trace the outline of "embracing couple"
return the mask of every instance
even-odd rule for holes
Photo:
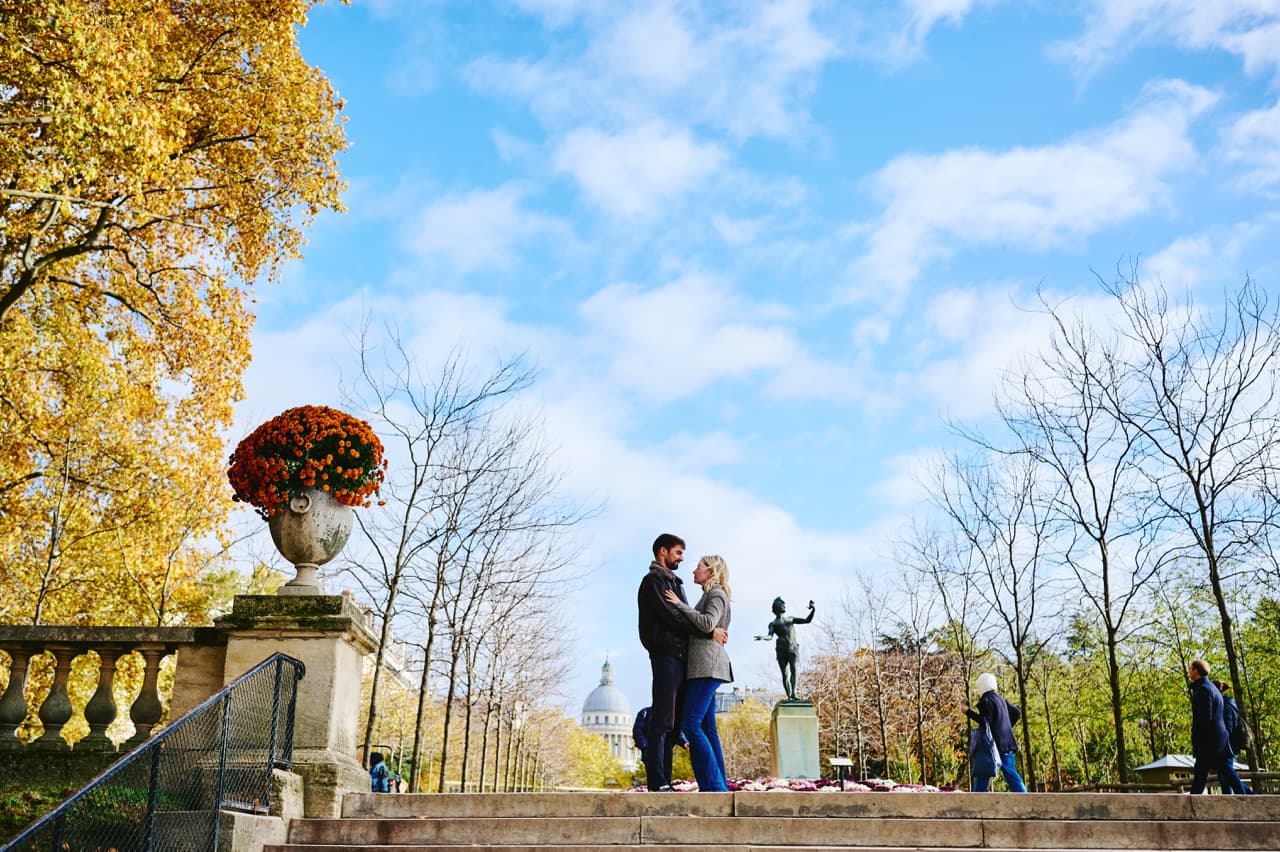
[[[695,778],[701,791],[728,791],[724,760],[715,722],[715,692],[721,683],[733,681],[730,659],[724,647],[730,618],[730,595],[726,562],[718,555],[703,556],[698,562],[692,579],[702,587],[702,595],[696,606],[689,606],[682,580],[674,573],[684,559],[685,541],[666,532],[652,543],[653,559],[638,591],[639,637],[649,655],[652,673],[652,697],[647,724],[647,741],[642,755],[650,791],[671,790],[672,753],[682,728],[687,739]]]

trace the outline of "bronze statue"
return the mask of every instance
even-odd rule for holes
[[[776,637],[776,655],[782,677],[784,690],[789,701],[797,701],[796,692],[796,673],[799,645],[795,633],[795,625],[811,623],[815,613],[815,603],[810,599],[808,616],[804,618],[796,618],[785,616],[785,601],[779,596],[773,601],[772,607],[775,617],[768,625],[767,634],[755,636],[756,640],[767,640],[772,636]]]

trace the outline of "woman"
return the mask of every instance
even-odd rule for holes
[[[1017,746],[1012,727],[1021,717],[1020,708],[1007,702],[997,691],[997,681],[993,673],[983,673],[977,680],[976,690],[980,695],[977,713],[965,704],[964,712],[971,719],[980,724],[985,720],[988,725],[1000,755],[1000,769],[1011,792],[1027,792],[1025,785],[1017,770],[1016,761]],[[991,778],[975,776],[973,780],[973,791],[984,792],[988,790]]]
[[[715,693],[720,684],[733,681],[731,664],[725,648],[710,636],[716,627],[727,629],[730,621],[730,592],[727,580],[727,565],[721,556],[710,555],[700,558],[692,578],[703,588],[703,594],[695,607],[689,607],[671,590],[665,591],[665,599],[679,610],[693,626],[688,651],[686,692],[682,728],[689,742],[690,758],[700,791],[728,792],[723,754],[715,720]]]

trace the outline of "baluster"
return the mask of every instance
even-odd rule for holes
[[[11,659],[8,684],[3,696],[0,696],[0,751],[20,750],[25,746],[16,736],[17,729],[26,717],[28,710],[25,697],[25,686],[30,650],[24,647],[5,648]]]
[[[117,710],[113,688],[116,662],[122,652],[118,648],[103,648],[96,650],[100,660],[100,672],[97,688],[84,709],[85,718],[90,730],[89,734],[75,745],[77,749],[96,751],[115,751],[116,745],[106,736],[106,731],[117,715]]]
[[[54,656],[54,682],[48,694],[40,706],[39,717],[44,726],[44,734],[31,744],[31,748],[44,751],[58,751],[69,750],[70,746],[60,735],[64,725],[71,718],[73,710],[67,690],[67,681],[75,652],[71,648],[54,646],[47,649]]]
[[[130,717],[135,726],[135,734],[125,744],[127,748],[133,748],[147,740],[153,727],[159,720],[163,711],[156,684],[159,670],[159,663],[166,653],[166,649],[162,648],[142,648],[138,649],[145,662],[144,679],[142,689],[130,708]]]

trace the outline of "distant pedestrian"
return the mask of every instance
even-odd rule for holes
[[[377,793],[386,793],[391,791],[390,782],[390,772],[384,760],[384,756],[378,752],[372,752],[370,758],[371,791]]]
[[[979,724],[987,723],[1000,755],[1000,770],[1011,792],[1028,792],[1016,767],[1017,744],[1012,727],[1021,717],[1021,708],[1011,704],[997,692],[997,680],[993,673],[983,673],[977,680],[976,689],[980,696],[977,713],[967,705],[962,708],[968,717]],[[990,777],[974,776],[973,789],[976,793],[989,791]]]
[[[1245,720],[1237,704],[1232,695],[1231,685],[1224,681],[1214,681],[1215,685],[1223,697],[1223,721],[1228,733],[1228,743],[1234,770],[1235,757],[1244,749],[1247,743],[1247,729]],[[1242,781],[1242,786],[1245,793],[1250,794],[1255,791]]]
[[[637,749],[643,754],[647,746],[647,733],[648,717],[650,707],[642,707],[636,714],[632,730],[633,741]],[[682,748],[688,748],[688,742],[682,730],[677,730],[676,735],[676,745]]]
[[[1223,718],[1224,703],[1222,694],[1209,678],[1211,667],[1205,660],[1195,659],[1188,666],[1187,676],[1191,683],[1192,722],[1191,727],[1192,752],[1194,757],[1193,778],[1190,793],[1203,794],[1210,770],[1217,772],[1222,793],[1245,794],[1244,786],[1234,768],[1234,756],[1230,747],[1228,731]]]

